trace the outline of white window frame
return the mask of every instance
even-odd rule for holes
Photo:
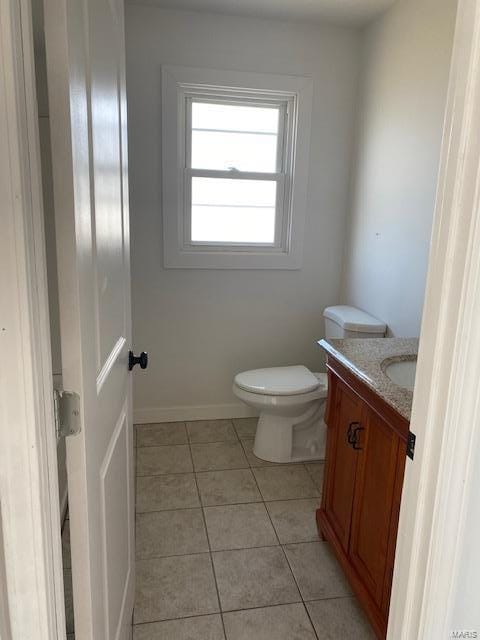
[[[183,206],[179,204],[179,211],[183,212],[184,222],[184,246],[199,251],[246,251],[251,252],[257,250],[278,252],[283,251],[288,247],[288,209],[291,187],[291,177],[293,173],[292,134],[294,126],[296,104],[293,96],[280,94],[274,95],[262,95],[257,92],[246,91],[241,93],[230,89],[215,89],[210,92],[201,87],[197,89],[187,89],[183,91],[185,110],[185,145],[180,151],[183,156],[181,163],[184,167],[184,195]],[[221,104],[278,108],[280,112],[278,136],[276,172],[222,171],[191,168],[191,103],[202,101],[212,104]],[[243,243],[235,242],[191,241],[191,182],[193,177],[205,177],[248,180],[276,181],[275,236],[273,243]]]
[[[307,193],[310,129],[312,102],[312,83],[309,78],[182,67],[162,66],[162,188],[164,251],[164,268],[251,269],[301,269]],[[190,169],[191,131],[191,103],[203,100],[211,103],[236,104],[253,104],[281,109],[278,137],[277,171],[273,173]],[[191,179],[195,176],[234,179],[277,180],[275,238],[273,243],[191,242]]]

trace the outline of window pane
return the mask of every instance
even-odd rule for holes
[[[269,108],[263,107],[232,105],[197,102],[192,102],[192,125],[193,129],[210,129],[232,131],[239,131],[260,132],[274,134],[278,134],[279,111],[278,107]]]
[[[230,242],[251,244],[258,243],[273,243],[275,238],[276,181],[236,180],[193,177],[192,185],[191,241],[196,242]]]
[[[220,170],[233,170],[259,172],[277,172],[277,149],[280,107],[259,107],[248,105],[234,105],[199,102],[192,101],[191,167],[199,169]]]
[[[192,130],[192,144],[191,167],[199,169],[230,170],[260,172],[275,172],[277,168],[277,136],[268,134],[231,133]]]
[[[254,209],[243,207],[221,207],[197,206],[193,205],[191,226],[192,234],[192,242],[211,242],[256,244],[254,243],[273,244],[275,227],[275,208]]]
[[[192,177],[192,204],[200,205],[204,204],[217,205],[257,207],[275,207],[276,195],[276,182],[272,180],[253,180],[231,179],[196,177]]]

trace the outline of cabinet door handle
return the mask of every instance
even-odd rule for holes
[[[359,426],[354,429],[352,437],[352,442],[351,442],[353,449],[359,451],[359,450],[363,450],[363,448],[358,446],[357,447],[358,443],[359,435],[358,437],[359,432],[364,430],[364,428],[360,426]]]
[[[355,434],[356,429],[360,428],[360,423],[356,421],[350,423],[347,432],[347,440],[349,444],[353,446],[354,442]]]

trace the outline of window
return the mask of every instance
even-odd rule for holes
[[[162,74],[163,124],[163,210],[165,266],[185,268],[300,268],[306,193],[310,104],[304,94],[310,85],[307,79],[170,67],[165,67]]]
[[[284,106],[256,103],[252,100],[228,102],[193,99],[188,102],[187,130],[189,134],[187,144],[186,192],[191,196],[191,222],[189,238],[191,243],[274,246],[276,238],[277,200],[282,201],[284,179],[283,166],[283,133],[286,110]]]

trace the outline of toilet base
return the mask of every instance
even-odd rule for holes
[[[255,456],[266,461],[280,463],[301,462],[325,459],[326,426],[323,420],[325,405],[326,401],[322,400],[313,404],[303,415],[295,417],[288,417],[271,414],[267,412],[262,412],[259,418],[253,450]]]

